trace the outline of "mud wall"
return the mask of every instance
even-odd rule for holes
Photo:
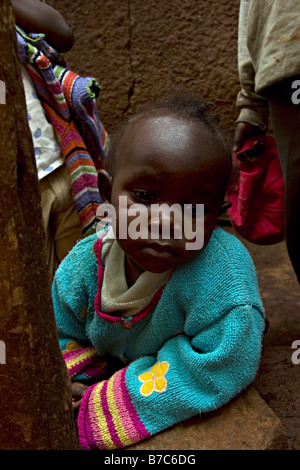
[[[122,117],[133,110],[137,105],[166,91],[183,85],[202,93],[205,98],[212,100],[217,104],[223,125],[232,133],[237,113],[235,106],[236,95],[239,88],[237,69],[237,32],[239,0],[62,0],[47,0],[47,2],[59,10],[64,16],[75,33],[75,42],[73,48],[66,55],[70,68],[80,74],[93,76],[97,78],[102,88],[101,98],[98,106],[101,119],[109,132],[113,131]]]

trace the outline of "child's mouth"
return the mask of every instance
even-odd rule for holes
[[[168,258],[174,256],[175,252],[174,248],[168,243],[158,242],[154,243],[151,243],[147,245],[146,244],[145,251],[149,254],[157,257],[164,258]]]

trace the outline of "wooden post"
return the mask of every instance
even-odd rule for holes
[[[1,84],[0,115],[0,348],[0,449],[11,450],[73,450],[79,448],[72,409],[69,377],[58,345],[45,252],[44,237],[41,215],[40,199],[32,141],[28,124],[15,31],[14,17],[9,0],[0,0],[0,46],[1,54],[0,77]]]

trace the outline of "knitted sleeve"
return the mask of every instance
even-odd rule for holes
[[[145,356],[138,359],[125,368],[118,371],[110,378],[89,387],[83,397],[78,416],[78,430],[80,442],[83,449],[114,449],[132,445],[190,417],[217,409],[227,402],[253,381],[259,364],[263,326],[263,319],[259,311],[248,305],[235,308],[222,318],[191,337],[183,333],[167,341],[155,356]]]
[[[101,378],[107,369],[107,361],[99,356],[96,350],[91,344],[86,331],[86,318],[90,299],[96,295],[88,291],[87,284],[92,291],[94,282],[95,284],[97,266],[93,271],[93,251],[90,249],[93,245],[94,237],[87,237],[76,245],[62,262],[57,271],[54,278],[52,288],[52,297],[59,343],[67,368],[69,375],[71,379],[88,383],[93,383]]]
[[[87,309],[88,297],[80,277],[76,276],[77,281],[76,286],[72,279],[72,272],[69,268],[69,264],[73,262],[70,258],[75,259],[76,249],[67,256],[56,272],[52,286],[52,296],[60,347],[62,351],[69,352],[77,350],[79,346],[85,347],[88,346],[88,338],[85,329],[85,317]]]

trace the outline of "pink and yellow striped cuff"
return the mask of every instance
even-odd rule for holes
[[[77,350],[63,352],[63,356],[66,363],[67,368],[69,375],[71,378],[80,372],[86,367],[92,364],[97,356],[97,351],[92,347],[84,347],[86,348],[75,349]]]
[[[80,407],[78,418],[78,430],[79,438],[82,449],[86,450],[97,449],[114,449],[126,447],[145,439],[150,436],[150,434],[139,417],[128,392],[125,381],[127,367],[118,371],[108,380],[96,384],[88,388],[83,397]]]

